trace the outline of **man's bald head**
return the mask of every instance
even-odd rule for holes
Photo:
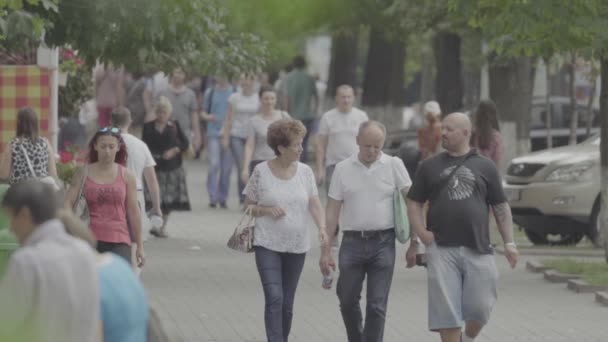
[[[369,167],[372,164],[380,157],[380,154],[384,145],[386,134],[386,129],[384,125],[377,121],[370,120],[361,124],[359,130],[357,137],[357,143],[359,147],[359,160],[365,165]]]
[[[470,119],[466,114],[458,112],[455,112],[450,114],[444,118],[444,122],[450,122],[454,124],[454,126],[460,129],[465,130],[470,134],[470,133],[472,129],[472,124]]]
[[[386,128],[381,122],[374,120],[370,120],[363,122],[359,127],[358,136],[360,136],[366,133],[371,130],[372,131],[376,133],[381,133],[385,138],[386,134]]]
[[[471,121],[468,116],[462,113],[457,112],[448,115],[443,119],[442,126],[442,145],[448,152],[459,153],[468,150],[472,127]]]

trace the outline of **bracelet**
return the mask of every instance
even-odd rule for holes
[[[508,242],[504,244],[506,248],[507,247],[512,247],[517,248],[517,244],[516,246],[515,242]]]

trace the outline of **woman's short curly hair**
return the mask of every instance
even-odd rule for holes
[[[278,157],[280,155],[279,146],[287,147],[293,144],[297,140],[303,138],[306,134],[306,128],[301,121],[287,118],[276,121],[269,126],[267,136],[267,143],[273,150]]]

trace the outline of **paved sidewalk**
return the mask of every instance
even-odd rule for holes
[[[170,239],[151,239],[146,245],[148,263],[143,273],[143,282],[167,329],[177,341],[192,342],[265,342],[263,316],[263,294],[253,257],[229,250],[225,244],[239,217],[236,202],[230,202],[230,210],[208,209],[205,185],[206,174],[202,162],[193,162],[187,166],[193,212],[175,214],[170,221]],[[477,341],[513,342],[558,341],[608,342],[608,309],[595,304],[593,296],[588,294],[577,295],[566,289],[565,285],[547,284],[540,276],[525,272],[525,258],[515,271],[509,270],[503,256],[497,256],[501,277],[498,303],[491,321]],[[308,255],[296,297],[293,326],[290,341],[296,342],[347,341],[334,290],[323,290],[317,264],[319,251],[316,245]],[[397,262],[389,304],[385,333],[385,342],[410,341],[439,341],[439,336],[427,331],[426,276],[424,269],[406,270],[403,261],[404,248],[399,245]],[[236,196],[233,182],[231,192],[233,200]]]

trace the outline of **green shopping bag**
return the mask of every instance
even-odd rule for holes
[[[393,205],[394,209],[394,218],[396,238],[400,243],[405,244],[409,240],[410,236],[410,227],[405,201],[400,191],[397,188],[394,193]]]

